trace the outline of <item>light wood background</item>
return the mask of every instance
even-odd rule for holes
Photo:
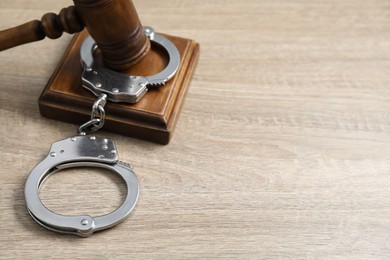
[[[133,164],[140,182],[141,194],[135,212],[123,224],[85,239],[50,232],[37,225],[26,212],[23,195],[24,183],[29,172],[47,153],[52,142],[75,134],[76,126],[42,118],[38,112],[37,99],[71,38],[68,34],[56,41],[46,40],[0,53],[0,148],[1,158],[0,181],[0,259],[61,259],[65,258],[98,259],[218,259],[388,259],[390,255],[390,2],[386,0],[247,0],[243,1],[221,0],[134,0],[142,22],[164,33],[195,39],[201,44],[201,56],[172,141],[167,147],[104,132],[99,135],[115,139],[121,160]],[[41,193],[42,199],[49,208],[63,214],[89,213],[93,215],[108,213],[120,204],[126,191],[119,178],[102,172],[68,170],[53,176],[45,184]],[[40,17],[47,11],[58,12],[61,8],[72,4],[71,0],[0,0],[0,30]]]

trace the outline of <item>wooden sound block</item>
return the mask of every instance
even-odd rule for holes
[[[168,35],[163,35],[176,45],[181,56],[181,62],[177,75],[163,86],[148,91],[137,104],[117,103],[107,102],[106,109],[106,120],[103,130],[142,139],[162,144],[167,144],[172,136],[187,89],[199,55],[199,46],[195,41]],[[39,108],[42,115],[51,119],[59,120],[80,125],[90,119],[92,105],[97,98],[92,93],[82,87],[81,78],[82,69],[79,52],[81,44],[88,34],[84,31],[74,37],[42,93],[39,100]],[[146,76],[155,74],[162,70],[167,64],[168,56],[162,48],[153,44],[151,50],[145,58],[130,69],[123,72],[131,75]],[[102,60],[98,52],[94,57],[98,62]]]

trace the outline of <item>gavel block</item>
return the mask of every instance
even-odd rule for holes
[[[199,55],[199,45],[193,40],[162,34],[176,46],[181,56],[180,66],[175,76],[163,86],[149,90],[136,104],[118,103],[107,102],[106,109],[106,120],[103,130],[150,141],[162,144],[167,144],[172,136],[188,87],[192,75]],[[39,98],[39,108],[42,115],[51,119],[59,120],[80,125],[90,119],[92,105],[97,98],[92,93],[82,87],[81,74],[83,70],[80,61],[80,46],[89,33],[85,30],[75,35]],[[136,64],[121,72],[129,75],[146,76],[153,75],[164,69],[168,62],[168,57],[164,49],[151,43],[150,51]],[[98,61],[103,58],[97,53],[94,58]]]

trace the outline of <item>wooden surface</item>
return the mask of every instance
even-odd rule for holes
[[[43,118],[39,114],[37,102],[40,93],[70,40],[67,36],[53,42],[49,40],[20,47],[0,53],[0,132],[1,136],[0,203],[0,259],[71,259],[76,257],[84,259],[219,259],[387,259],[390,254],[390,10],[388,0],[267,1],[263,0],[232,1],[178,0],[135,0],[135,4],[143,25],[153,25],[158,31],[199,41],[202,47],[199,63],[178,122],[174,138],[167,147],[100,131],[100,135],[115,139],[121,160],[133,164],[140,182],[141,194],[136,210],[127,221],[112,229],[84,239],[49,232],[34,223],[26,211],[23,196],[23,185],[28,173],[46,154],[52,142],[74,134],[77,126]],[[96,215],[109,212],[119,204],[125,193],[119,179],[92,172],[59,172],[48,180],[41,193],[42,199],[50,209],[65,214],[89,213]],[[50,1],[5,0],[0,2],[0,27],[4,29],[33,19],[48,11],[55,11],[70,4],[66,0]]]
[[[163,144],[168,144],[172,136],[192,77],[199,57],[199,45],[196,41],[175,36],[165,35],[177,48],[180,56],[180,65],[175,76],[164,85],[157,88],[152,88],[135,104],[108,102],[105,108],[107,116],[102,130]],[[80,60],[80,48],[88,33],[84,31],[74,37],[68,47],[42,93],[39,100],[40,113],[46,117],[80,125],[90,120],[92,106],[97,97],[82,86],[81,75],[83,71]],[[164,49],[156,44],[152,44],[152,47],[144,59],[129,69],[122,72],[131,75],[147,76],[159,73],[168,65],[169,57]],[[101,56],[97,54],[94,58],[102,63]]]

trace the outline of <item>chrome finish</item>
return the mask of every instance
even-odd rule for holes
[[[28,210],[33,219],[46,228],[57,232],[75,234],[84,237],[90,236],[93,232],[109,228],[121,222],[128,217],[131,212],[134,208],[138,198],[139,190],[138,182],[131,166],[118,161],[118,155],[115,144],[112,140],[88,135],[84,136],[78,135],[53,143],[47,157],[38,164],[28,176],[25,186],[25,199]],[[44,180],[50,175],[63,169],[76,167],[97,167],[106,169],[114,172],[120,175],[126,183],[128,192],[125,200],[121,206],[113,212],[103,216],[93,217],[87,215],[75,216],[66,216],[57,214],[51,211],[44,206],[39,197],[39,189]]]
[[[81,47],[80,52],[82,65],[84,69],[82,76],[82,81],[83,87],[89,90],[97,96],[101,95],[103,93],[107,94],[109,100],[113,102],[121,102],[136,103],[148,90],[148,88],[156,87],[163,85],[175,75],[180,65],[180,55],[176,47],[171,41],[155,32],[152,27],[144,27],[144,31],[148,38],[154,43],[159,45],[165,49],[169,57],[169,62],[165,69],[157,74],[150,76],[131,76],[113,71],[102,67],[94,63],[93,53],[97,46],[93,39],[90,36],[86,38]]]
[[[83,124],[78,128],[78,132],[80,135],[84,135],[89,134],[98,130],[103,127],[103,126],[105,122],[105,112],[104,107],[106,103],[107,98],[107,94],[101,94],[99,98],[95,101],[92,107],[91,118],[89,121]]]

